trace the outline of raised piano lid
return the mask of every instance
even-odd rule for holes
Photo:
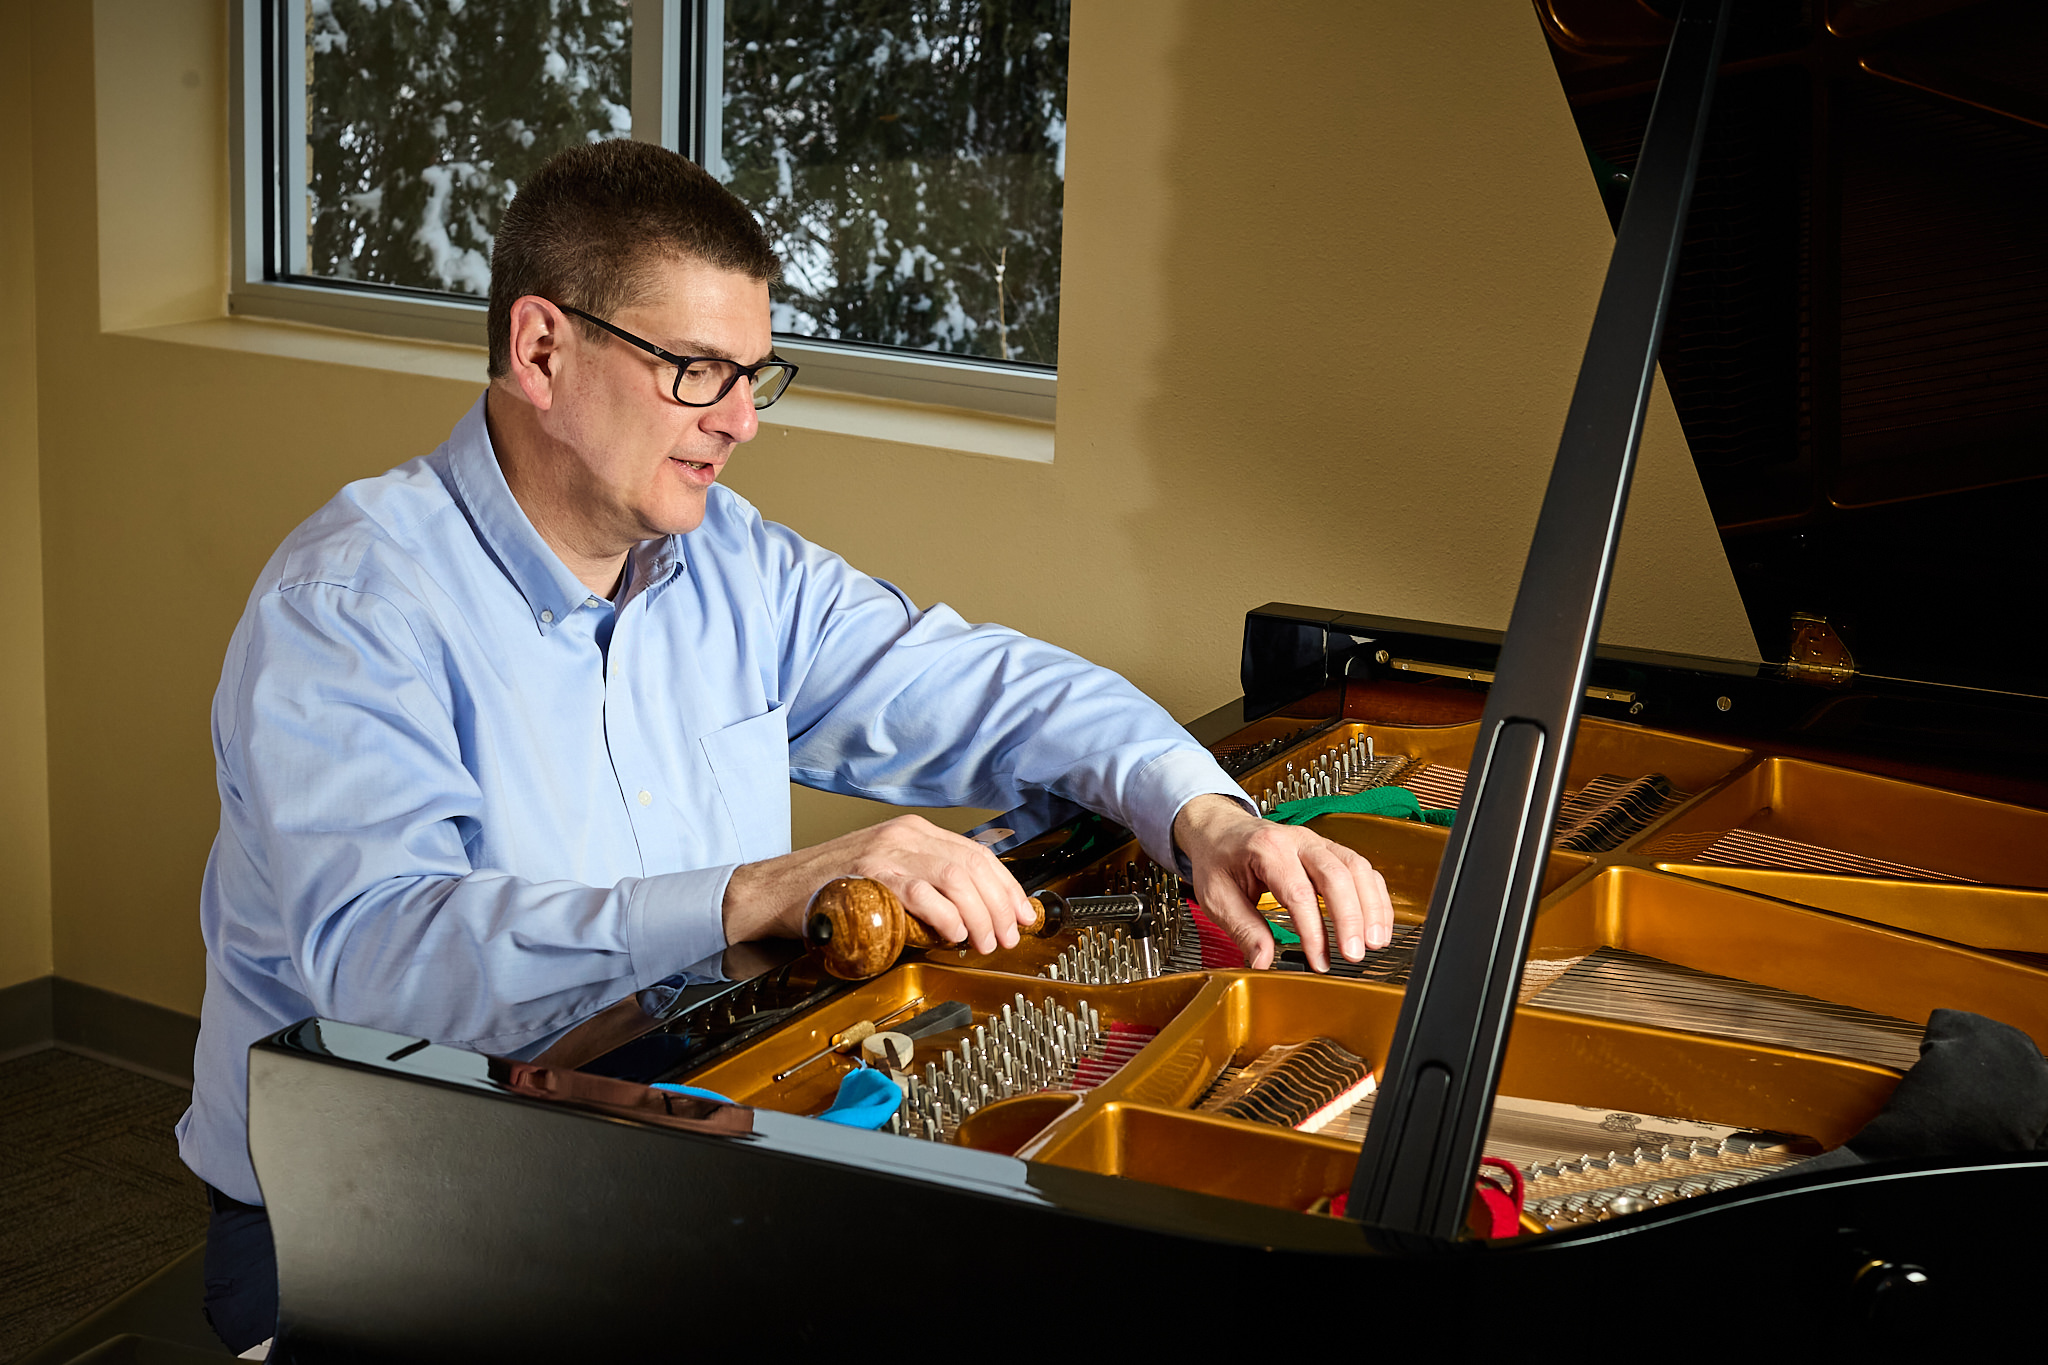
[[[2032,694],[2048,693],[2048,609],[2039,539],[2048,511],[2048,240],[2041,228],[2040,186],[2048,181],[2048,7],[2031,0],[1815,0],[1735,7],[1660,362],[1760,648],[1771,661],[1790,658],[1799,616],[1825,619],[1861,675]],[[1638,0],[1538,0],[1557,72],[1612,213],[1624,201],[1670,25]]]
[[[2038,802],[2048,757],[2048,610],[2039,537],[2048,520],[2048,247],[2036,199],[2048,176],[2048,9],[2032,0],[1817,0],[1735,7],[1659,363],[1765,664],[1602,647],[1588,714],[1707,733],[1774,737],[1993,796]],[[1243,710],[1209,725],[1271,711],[1328,685],[1492,672],[1501,633],[1326,607],[1267,604],[1247,622]],[[1640,0],[1538,0],[1554,64],[1612,217],[1624,204],[1671,24]]]

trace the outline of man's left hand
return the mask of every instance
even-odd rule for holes
[[[1299,826],[1282,825],[1253,816],[1239,804],[1221,795],[1204,795],[1186,803],[1173,822],[1173,839],[1193,867],[1195,898],[1209,918],[1232,935],[1252,968],[1270,967],[1275,952],[1274,935],[1256,907],[1261,894],[1269,890],[1289,912],[1311,968],[1327,972],[1330,958],[1321,908],[1328,908],[1341,953],[1353,962],[1390,942],[1393,912],[1384,877],[1360,854]]]

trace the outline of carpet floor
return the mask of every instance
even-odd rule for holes
[[[190,1100],[188,1090],[54,1047],[0,1063],[0,1363],[9,1362],[116,1297],[205,1238],[207,1216],[202,1185],[178,1159],[172,1127]]]

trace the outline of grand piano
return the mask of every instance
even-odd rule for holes
[[[1841,1351],[1955,1346],[1993,1329],[2047,1272],[2048,1152],[1969,1145],[1870,1162],[1839,1157],[1894,1096],[1935,1011],[1970,1011],[2048,1045],[2048,711],[2033,542],[2048,414],[2044,249],[2007,230],[2048,152],[2040,78],[2048,26],[2026,5],[1689,5],[1681,18],[1617,0],[1537,6],[1619,236],[1515,613],[1505,634],[1272,602],[1245,619],[1242,698],[1189,725],[1264,808],[1319,802],[1312,827],[1363,852],[1389,879],[1399,924],[1388,948],[1318,975],[1293,945],[1256,973],[1121,828],[1048,798],[985,832],[1057,927],[997,954],[886,941],[871,973],[857,962],[885,917],[823,924],[811,945],[749,945],[599,1014],[532,1061],[488,1057],[332,1020],[305,1020],[251,1050],[251,1149],[276,1234],[282,1310],[275,1359],[540,1359],[776,1347],[1100,1352],[1194,1333],[1211,1350],[1413,1339],[1540,1352],[1614,1340]],[[1768,662],[1695,658],[1597,646],[1598,622],[1651,374],[1661,361]],[[856,1070],[889,1075],[905,1099],[877,1130],[818,1119]],[[1888,176],[1856,134],[1876,120],[1887,136]],[[1947,249],[1923,267],[1915,235]]]

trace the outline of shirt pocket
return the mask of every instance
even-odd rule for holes
[[[791,846],[787,708],[778,708],[703,736],[699,741],[716,782],[744,862],[752,862],[790,852]]]

